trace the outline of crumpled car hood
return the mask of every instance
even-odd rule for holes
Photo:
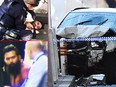
[[[56,31],[56,35],[58,35],[65,38],[76,38],[83,37],[81,38],[88,37],[96,37],[103,36],[109,29],[109,27],[102,26],[96,25],[85,25],[87,26],[83,25],[80,25],[72,27],[61,28],[63,29],[59,28],[61,29],[57,28]],[[106,41],[107,47],[106,46],[106,51],[109,51],[114,49],[115,47],[116,49],[116,41]]]
[[[58,35],[62,37],[68,38],[72,38],[85,37],[94,37],[103,36],[109,29],[109,27],[102,26],[96,25],[80,25],[72,27],[61,28],[63,29],[59,28],[61,29],[57,28],[56,31],[56,35]]]

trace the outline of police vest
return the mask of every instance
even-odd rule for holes
[[[13,3],[17,1],[11,0],[4,0],[4,1],[0,7],[0,21],[1,19],[6,12],[7,14],[7,12],[12,4]]]

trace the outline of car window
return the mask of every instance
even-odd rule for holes
[[[112,23],[111,29],[116,32],[116,20],[113,25]]]
[[[79,24],[86,25],[101,25],[106,26],[115,30],[116,32],[116,26],[113,25],[116,24],[116,13],[104,12],[70,12],[64,19],[60,24],[58,28],[64,28],[70,26],[74,26]]]
[[[83,23],[83,25],[97,25],[101,23],[103,21],[104,21],[105,18],[102,16],[94,16],[96,17],[92,17],[89,19],[87,19],[92,21]]]

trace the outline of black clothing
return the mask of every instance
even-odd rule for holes
[[[105,52],[104,57],[103,55],[104,67],[105,76],[106,80],[106,84],[110,85],[115,84],[116,84],[116,49],[113,50],[115,51],[109,52]]]
[[[0,19],[0,40],[15,39],[22,39],[24,37],[28,36],[27,39],[31,37],[32,32],[28,30],[28,31],[24,29],[26,29],[26,25],[24,23],[27,15],[27,11],[28,11],[26,6],[23,0],[4,0],[4,1],[0,7],[0,16],[1,14]],[[23,32],[23,36],[22,34]]]
[[[12,3],[10,4],[12,5],[8,6],[8,9],[1,18],[1,22],[3,26],[10,29],[11,27],[11,29],[15,29],[22,30],[23,28],[23,31],[26,27],[24,24],[27,13],[26,10],[27,9],[23,1],[24,0],[10,0],[10,2],[8,0],[4,0],[4,1],[1,6],[0,9],[1,7],[0,11],[0,14],[2,10],[1,9],[7,8],[6,5],[7,7],[8,3]]]
[[[114,0],[106,0],[106,1],[110,8],[116,8],[116,1]]]

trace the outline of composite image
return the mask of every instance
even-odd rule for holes
[[[0,0],[0,87],[116,87],[116,0]]]

